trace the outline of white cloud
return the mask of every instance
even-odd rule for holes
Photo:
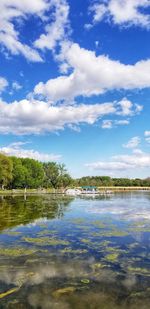
[[[112,120],[103,120],[101,128],[102,127],[104,129],[111,129],[113,127],[113,123]]]
[[[149,142],[150,144],[150,131],[146,131],[144,132],[145,140],[148,144]]]
[[[115,124],[118,125],[128,125],[130,123],[129,120],[115,120]]]
[[[139,151],[135,151],[130,155],[119,155],[113,156],[110,160],[104,161],[100,161],[86,164],[86,166],[93,170],[106,171],[110,172],[111,171],[130,171],[131,169],[135,169],[137,168],[138,170],[144,168],[150,168],[150,155],[149,153],[145,153],[141,151],[137,150]]]
[[[42,62],[43,60],[40,54],[36,49],[45,49],[45,48],[53,50],[59,42],[68,36],[69,30],[69,22],[68,18],[69,12],[69,6],[66,0],[4,0],[0,0],[0,42],[12,55],[17,55],[21,54],[30,61],[37,62]],[[20,34],[23,25],[26,21],[31,15],[38,17],[45,25],[44,33],[43,33],[33,42],[30,45],[20,41]],[[20,27],[16,27],[16,23],[18,23]]]
[[[109,1],[101,0],[103,1],[98,0],[94,4],[90,6],[90,10],[93,14],[93,23],[101,22],[104,18],[107,22],[112,22],[115,24],[122,26],[138,26],[150,29],[150,16],[148,10],[145,9],[149,9],[150,5],[150,1],[148,0],[107,0]],[[145,11],[142,10],[144,9]]]
[[[1,93],[5,90],[8,85],[8,82],[5,78],[1,77],[0,78],[0,93]]]
[[[7,146],[3,147],[0,148],[0,152],[4,153],[9,156],[15,156],[21,158],[31,158],[40,161],[56,161],[61,159],[61,155],[49,154],[39,152],[32,149],[26,149],[22,148],[22,144],[23,145],[27,143],[17,142],[15,143],[13,143]]]
[[[17,90],[15,91],[22,89],[22,86],[16,81],[15,80],[12,84],[12,85],[13,90]]]
[[[54,101],[66,99],[70,99],[81,95],[89,97],[93,95],[98,95],[103,93],[109,90],[118,89],[140,89],[150,87],[150,60],[140,61],[132,65],[127,65],[123,64],[118,61],[111,60],[110,58],[104,55],[96,56],[94,52],[82,48],[77,44],[69,44],[71,45],[65,43],[64,47],[62,49],[61,60],[68,64],[69,67],[72,68],[72,72],[70,75],[60,76],[54,79],[50,79],[45,83],[41,82],[37,84],[33,93],[42,95]],[[137,104],[137,111],[139,107]],[[127,116],[128,108],[127,110],[126,114]]]
[[[140,143],[141,142],[141,138],[137,136],[132,138],[125,144],[123,144],[123,147],[126,148],[132,148],[130,149],[134,148],[138,148],[137,147]]]
[[[21,0],[23,1],[17,0],[1,0],[0,3],[0,42],[11,54],[16,55],[21,54],[26,58],[31,61],[42,61],[42,59],[38,52],[34,49],[26,44],[20,42],[18,29],[17,31],[15,27],[14,21],[17,22],[23,21],[30,15],[36,15],[40,17],[43,15],[45,10],[47,9],[48,5],[46,0]]]
[[[51,132],[55,131],[62,130],[69,125],[77,126],[85,123],[91,125],[98,121],[98,120],[104,116],[109,115],[121,113],[122,106],[121,102],[111,102],[100,104],[85,104],[63,105],[52,105],[48,102],[33,100],[29,101],[28,99],[20,101],[15,101],[9,104],[3,101],[0,101],[0,134],[6,134],[10,133],[15,134],[40,134],[43,132]],[[131,115],[134,114],[135,105],[131,103]]]
[[[150,131],[145,131],[144,133],[145,137],[150,137]]]
[[[110,129],[114,127],[116,127],[122,125],[128,125],[130,123],[129,120],[103,120],[101,127],[104,129]],[[131,115],[131,111],[130,109],[130,113]]]
[[[66,35],[66,32],[68,35],[69,27],[69,21],[68,17],[69,13],[69,5],[68,5],[66,0],[51,0],[50,5],[51,8],[55,7],[55,11],[53,14],[53,20],[55,20],[51,23],[46,25],[45,30],[45,34],[41,34],[39,38],[34,42],[35,47],[41,49],[46,49],[53,50],[56,46],[57,43],[65,39]]]
[[[150,143],[150,137],[148,137],[145,139],[147,143]]]

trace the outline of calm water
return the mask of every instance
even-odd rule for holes
[[[10,197],[0,197],[0,308],[10,308],[19,309],[30,308],[45,309],[49,308],[70,309],[119,309],[146,309],[150,308],[150,193],[134,193],[118,194],[107,197],[86,197],[76,198],[46,195],[46,196]]]

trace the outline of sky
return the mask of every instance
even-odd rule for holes
[[[150,176],[150,35],[150,0],[18,0],[0,0],[0,7],[0,111],[0,151],[9,155],[32,158],[42,161],[54,161],[65,164],[72,177],[78,177],[94,175],[107,175],[115,177],[145,178]]]

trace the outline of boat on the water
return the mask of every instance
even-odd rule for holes
[[[70,195],[74,195],[72,196],[76,195],[80,195],[82,193],[81,190],[77,189],[67,189],[65,192],[65,194]]]

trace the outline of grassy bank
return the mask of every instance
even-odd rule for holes
[[[4,190],[0,190],[0,195],[6,195],[27,194],[63,194],[65,191],[62,189],[56,189],[50,188],[48,189],[20,189]],[[109,192],[109,191],[118,192],[138,191],[150,191],[150,187],[125,187],[121,186],[123,187],[99,187],[97,188],[100,193]],[[78,188],[80,189],[79,186]]]
[[[117,186],[118,187],[111,186],[113,187],[98,187],[98,190],[101,191],[108,191],[106,190],[111,191],[117,192],[126,191],[144,191],[142,190],[146,191],[150,190],[150,187],[136,187],[138,186],[127,187],[119,186],[121,187]]]
[[[20,194],[18,195],[23,194],[21,195],[26,194],[59,194],[63,193],[63,190],[50,188],[48,189],[25,189],[27,190],[23,189],[19,189],[5,190],[0,190],[0,195],[13,195]]]

